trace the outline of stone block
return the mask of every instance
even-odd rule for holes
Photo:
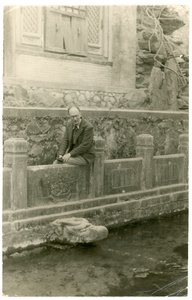
[[[186,198],[187,200],[188,198],[188,191],[179,191],[181,192],[174,193],[173,198],[175,202],[181,201],[184,202]]]
[[[171,199],[169,195],[163,195],[161,198],[161,203],[164,204],[171,202]]]
[[[108,230],[106,227],[102,226],[95,226],[88,222],[88,220],[81,218],[71,217],[73,218],[67,218],[55,220],[54,222],[50,223],[50,227],[48,227],[48,231],[46,237],[48,241],[51,241],[63,243],[70,243],[74,244],[79,243],[89,243],[107,238],[108,234]]]
[[[76,94],[73,92],[74,93],[69,93],[66,95],[65,95],[64,99],[64,103],[68,106],[72,104],[72,103],[76,103],[78,99]]]
[[[146,63],[152,65],[153,65],[154,61],[154,54],[150,53],[148,52],[150,51],[142,50],[142,51],[140,50],[137,55],[138,55],[138,58],[143,62],[141,63]]]
[[[28,206],[32,207],[34,206],[50,204],[55,203],[72,201],[80,199],[87,199],[89,192],[89,167],[85,166],[81,166],[77,167],[63,164],[64,165],[48,165],[40,166],[28,167],[27,171],[28,193]]]
[[[172,205],[171,201],[170,203],[165,203],[167,204],[163,205],[163,210],[165,214],[167,214],[171,213]]]
[[[88,91],[86,91],[85,94],[86,99],[89,100],[90,100],[92,96],[90,92]]]
[[[39,126],[36,121],[32,121],[34,122],[30,122],[27,126],[26,131],[28,134],[38,135],[37,134],[41,133],[41,130]]]
[[[145,199],[141,201],[141,205],[139,206],[142,208],[146,208],[153,205],[153,203],[154,199],[152,198],[147,198],[149,199]],[[160,199],[159,200],[160,202]]]
[[[178,209],[183,210],[185,206],[185,205],[183,201],[178,201],[177,205],[178,203]]]
[[[158,188],[158,190],[159,194],[163,194],[172,193],[179,191],[185,191],[187,189],[187,185],[185,184],[176,184],[169,186],[165,186],[162,188]]]
[[[154,66],[152,69],[149,80],[149,84],[148,88],[150,101],[150,108],[154,110],[165,110],[168,108],[167,99],[167,87],[165,83],[164,82],[164,74],[159,67]]]
[[[178,210],[177,202],[173,202],[172,204],[171,202],[171,208],[172,212],[174,212]],[[164,210],[163,211],[164,213]]]
[[[188,109],[189,107],[189,96],[180,96],[180,98],[177,98],[177,104],[179,109]]]
[[[133,192],[126,194],[128,193],[120,195],[119,196],[119,200],[122,201],[129,201],[135,199],[133,200],[138,200],[144,197],[156,196],[158,194],[158,190],[144,190],[146,191],[141,191]]]
[[[153,185],[156,186],[163,186],[172,184],[183,183],[184,181],[184,155],[180,154],[172,154],[174,155],[155,156],[153,159]]]
[[[141,158],[138,158],[134,159],[125,159],[107,160],[105,161],[104,174],[104,194],[107,195],[111,194],[122,193],[131,191],[138,190],[141,188],[141,176],[142,164],[142,160]]]
[[[31,97],[30,99],[29,106],[46,107],[51,107],[55,108],[56,107],[64,107],[63,96],[59,97],[52,96],[48,91],[42,88],[40,88],[31,93]]]
[[[22,86],[18,85],[19,86],[15,86],[15,92],[16,100],[18,101],[22,100],[21,99],[26,101],[29,97],[28,94],[27,89]]]
[[[174,59],[175,58],[168,58],[165,64],[166,67],[164,72],[165,74],[165,79],[167,87],[167,93],[168,99],[167,97],[168,103],[168,109],[173,110],[177,110],[177,98],[179,89],[177,73],[177,65]]]
[[[147,106],[148,102],[148,96],[146,92],[146,89],[138,89],[136,90],[130,90],[130,92],[126,94],[125,95],[124,97],[119,100],[119,108],[126,107],[126,108],[135,109],[143,108]]]
[[[41,157],[43,150],[43,148],[39,145],[33,145],[29,153],[30,156],[35,157]]]
[[[139,214],[141,219],[150,218],[148,217],[152,215],[152,213],[151,208],[143,208],[145,209],[140,209],[140,214]]]
[[[9,223],[4,223],[2,226],[2,231],[3,235],[6,235],[10,233],[11,231],[11,224]]]

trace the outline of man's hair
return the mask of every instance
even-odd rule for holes
[[[72,105],[74,106],[70,106],[67,111],[69,115],[69,111],[73,108],[75,108],[80,112],[81,112],[80,108],[78,106]]]

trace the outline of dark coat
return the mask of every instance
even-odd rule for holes
[[[63,155],[66,153],[70,153],[72,158],[73,157],[80,156],[80,155],[84,157],[88,162],[90,164],[92,163],[95,157],[95,151],[93,135],[93,127],[91,123],[84,119],[82,119],[79,128],[76,133],[75,138],[75,147],[73,147],[73,135],[72,137],[73,129],[73,124],[70,120],[69,122],[66,128],[66,129],[63,140],[62,141],[59,148],[58,155]]]

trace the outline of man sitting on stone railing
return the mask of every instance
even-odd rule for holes
[[[71,120],[68,122],[64,136],[62,140],[58,151],[57,160],[54,161],[54,163],[65,163],[73,165],[87,165],[92,163],[95,157],[95,151],[93,135],[93,127],[91,123],[86,120],[82,118],[80,109],[75,106],[68,108],[68,114]]]

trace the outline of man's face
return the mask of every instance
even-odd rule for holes
[[[79,125],[81,118],[81,114],[77,108],[73,107],[69,110],[69,115],[74,125]]]

